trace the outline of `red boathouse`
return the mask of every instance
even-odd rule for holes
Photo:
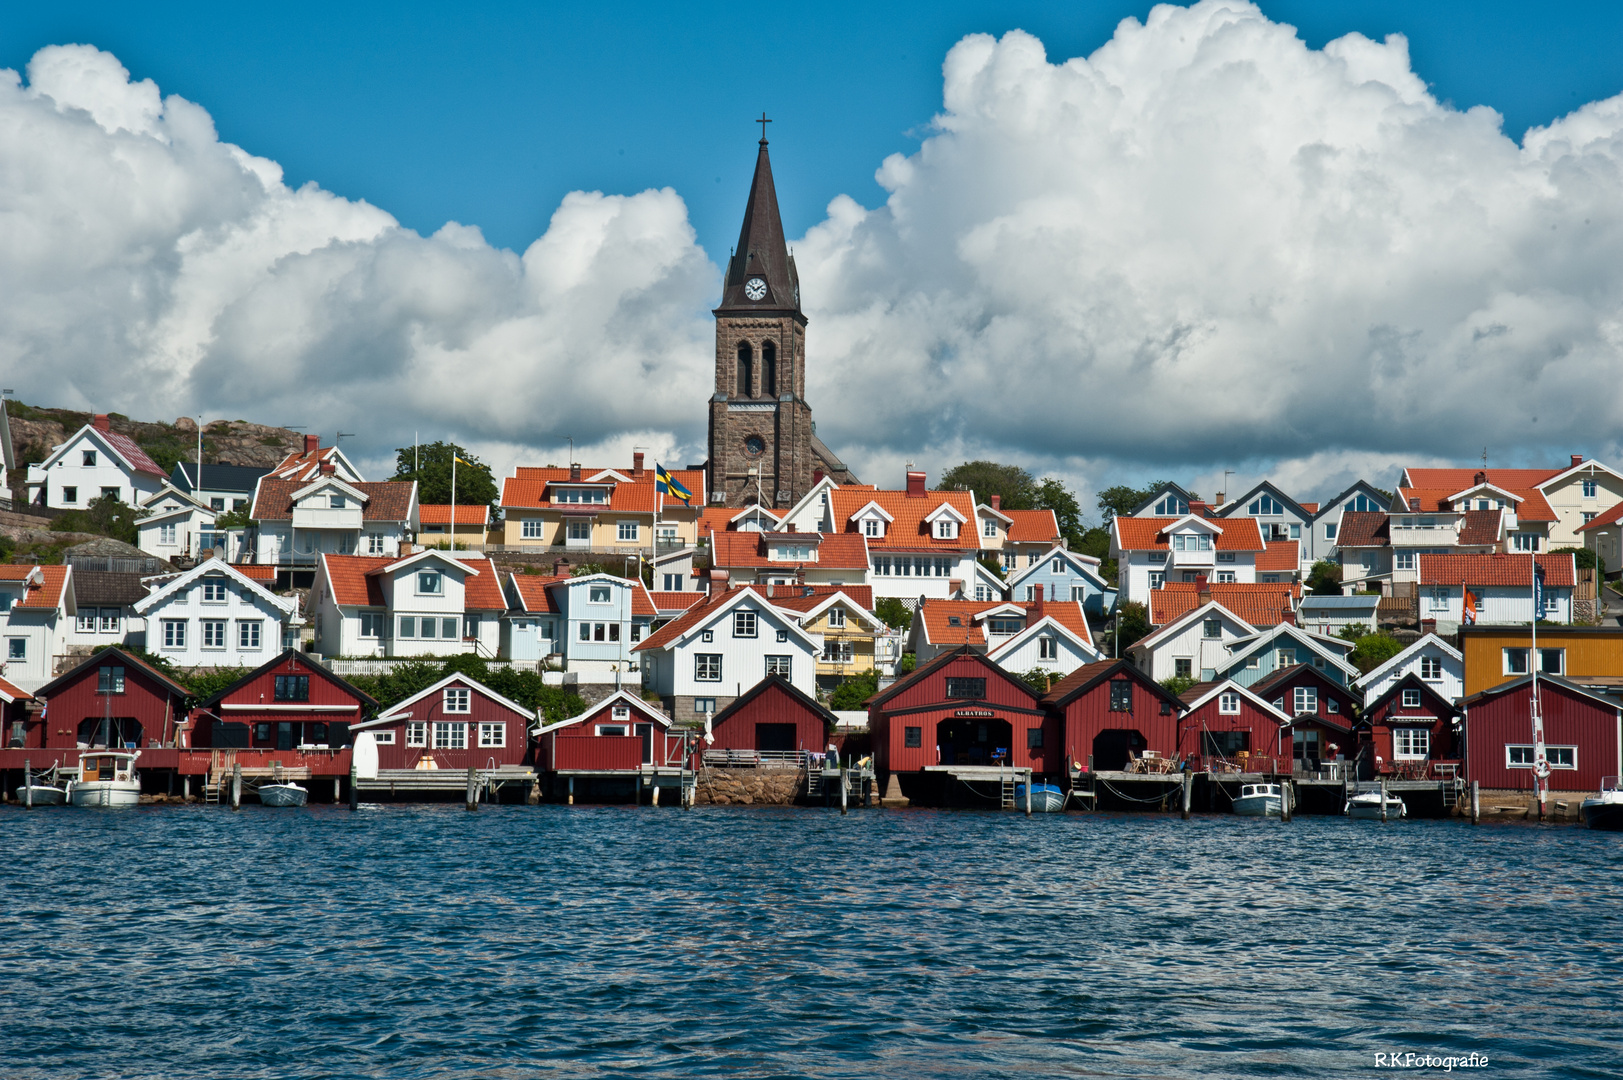
[[[706,747],[706,753],[725,753],[730,761],[742,754],[781,756],[823,753],[834,735],[837,719],[832,713],[779,675],[769,675],[714,716],[711,725],[713,739]]]
[[[523,766],[531,763],[530,730],[536,719],[534,713],[463,674],[455,672],[424,690],[403,700],[375,718],[356,725],[355,732],[371,732],[377,746],[380,770],[428,768],[459,770]]]
[[[1384,771],[1424,778],[1450,777],[1457,773],[1462,758],[1456,720],[1461,710],[1443,697],[1414,670],[1393,684],[1378,698],[1366,706],[1360,729],[1365,730]],[[1438,765],[1446,767],[1439,773]]]
[[[349,744],[349,729],[378,704],[354,686],[297,651],[289,649],[195,707],[184,744],[197,749],[249,749],[259,751],[338,750]]]
[[[1148,753],[1170,758],[1177,754],[1179,743],[1179,716],[1187,709],[1184,702],[1154,681],[1127,659],[1101,660],[1077,669],[1052,688],[1042,702],[1059,717],[1061,766],[1071,761],[1094,771],[1124,771],[1131,756],[1141,757]]]
[[[1253,755],[1260,755],[1272,763],[1284,741],[1289,739],[1290,716],[1232,679],[1197,684],[1180,695],[1188,710],[1181,719],[1177,757],[1191,761],[1191,767],[1198,771],[1257,771],[1252,765]]]
[[[45,703],[41,714],[27,726],[26,746],[74,751],[61,756],[60,764],[77,766],[77,748],[110,746],[141,749],[173,746],[184,724],[187,689],[163,673],[116,646],[94,654],[78,666],[37,690],[34,696]]]
[[[1539,676],[1538,685],[1548,759],[1551,766],[1549,790],[1577,792],[1598,792],[1603,778],[1623,775],[1623,705],[1555,676]],[[1463,701],[1467,776],[1488,789],[1532,790],[1534,786],[1531,714],[1532,679],[1530,675],[1481,692]]]

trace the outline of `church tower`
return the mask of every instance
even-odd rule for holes
[[[814,435],[810,407],[805,400],[805,317],[801,308],[797,273],[784,236],[765,138],[763,133],[738,243],[727,268],[720,305],[712,311],[716,321],[715,389],[709,412],[709,488],[713,502],[739,507],[756,503],[781,510],[794,506],[816,482],[816,474],[833,474],[837,482],[850,482],[850,475]]]

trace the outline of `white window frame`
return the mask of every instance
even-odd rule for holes
[[[1058,640],[1056,636],[1050,635],[1040,635],[1038,639],[1039,651],[1039,660],[1058,660]]]
[[[619,520],[617,524],[617,542],[624,543],[636,543],[640,537],[640,529],[639,522],[635,520]]]
[[[1298,686],[1293,689],[1292,701],[1293,705],[1293,715],[1318,714],[1318,687],[1306,686]]]
[[[1224,691],[1219,696],[1219,706],[1218,710],[1220,715],[1239,715],[1241,711],[1241,695],[1234,691]]]
[[[200,642],[202,648],[206,650],[222,650],[226,648],[227,629],[228,621],[223,619],[202,619],[201,624]]]
[[[433,725],[433,750],[466,750],[468,722],[457,722],[435,721]]]
[[[1582,497],[1586,499],[1596,498],[1598,494],[1598,482],[1592,478],[1588,478],[1581,481],[1582,487]]]
[[[262,626],[263,620],[238,620],[238,651],[257,651],[261,649],[263,637]]]
[[[846,611],[843,607],[836,605],[829,610],[827,614],[827,625],[832,629],[845,629],[847,625]]]
[[[442,711],[446,714],[462,715],[471,713],[471,689],[464,687],[446,687],[443,692],[443,700]]]
[[[578,541],[582,540],[591,541],[591,519],[570,519],[567,523],[567,539]]]
[[[544,535],[544,523],[542,519],[536,518],[525,518],[520,521],[520,533],[521,539],[542,539]]]
[[[792,655],[770,654],[765,657],[764,672],[767,676],[776,674],[786,679],[792,679]]]
[[[1515,675],[1526,675],[1530,673],[1532,660],[1530,649],[1526,647],[1502,647],[1502,674]],[[1520,670],[1516,668],[1512,661],[1519,653],[1522,663]]]
[[[1430,757],[1431,732],[1429,728],[1419,727],[1394,727],[1392,731],[1393,760],[1422,760]]]
[[[223,578],[209,577],[203,581],[201,593],[201,602],[211,604],[222,604],[228,602],[228,592],[226,583]]]
[[[167,650],[184,650],[186,646],[186,638],[187,620],[163,619],[162,624],[162,647]]]
[[[175,546],[178,541],[177,531],[179,527],[174,523],[161,523],[158,530],[158,543],[162,546]]]
[[[879,538],[883,536],[884,532],[884,524],[882,520],[874,517],[868,517],[863,520],[863,532],[865,537],[872,538]]]
[[[415,574],[416,595],[425,596],[444,596],[444,573],[437,570],[421,570]]]
[[[393,730],[378,730],[374,732],[375,742],[379,745],[387,745],[392,746],[396,744],[395,733]]]
[[[1443,677],[1442,661],[1440,657],[1424,656],[1420,658],[1420,677],[1425,681],[1440,681]]]
[[[1546,753],[1551,769],[1574,770],[1578,768],[1578,746],[1546,744]],[[1506,767],[1510,769],[1532,769],[1534,764],[1534,747],[1530,744],[1506,744]]]
[[[759,615],[754,609],[740,609],[733,612],[732,628],[732,637],[737,638],[757,638],[759,634]]]
[[[1421,705],[1421,692],[1417,689],[1402,689],[1401,707],[1406,708],[1419,708]]]
[[[368,542],[368,553],[375,556],[384,554],[385,547],[383,534],[376,532],[370,532],[367,534]]]
[[[1221,584],[1233,584],[1237,582],[1236,571],[1230,571],[1218,570],[1215,575],[1215,582]]]
[[[486,722],[478,723],[478,745],[480,749],[491,748],[505,748],[507,723],[498,721],[492,722]]]
[[[1437,586],[1431,588],[1429,592],[1429,605],[1428,610],[1432,612],[1447,612],[1450,608],[1450,602],[1452,595],[1452,590],[1445,586]]]
[[[723,664],[723,654],[695,653],[694,658],[695,663],[694,678],[695,682],[720,682],[722,678]]]
[[[428,726],[426,721],[408,721],[405,725],[405,746],[410,747],[426,747]]]

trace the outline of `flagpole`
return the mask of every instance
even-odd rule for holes
[[[456,467],[458,459],[456,448],[453,443],[451,447],[453,456],[451,486],[451,497],[450,501],[451,511],[450,531],[451,539],[451,551],[456,551],[456,538],[455,534],[456,522],[455,518],[456,502]]]
[[[1547,794],[1548,767],[1539,693],[1538,678],[1541,663],[1537,645],[1537,622],[1539,617],[1542,597],[1539,583],[1536,550],[1530,554],[1530,586],[1533,610],[1531,614],[1530,627],[1531,638],[1530,663],[1532,669],[1531,698],[1530,706],[1533,740],[1535,787],[1539,802],[1539,817],[1543,820]]]

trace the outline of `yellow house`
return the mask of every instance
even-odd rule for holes
[[[876,663],[876,640],[885,625],[871,613],[872,591],[869,586],[846,586],[842,587],[790,585],[786,586],[767,586],[773,606],[799,614],[800,625],[809,633],[823,635],[824,647],[815,670],[819,687],[830,690],[846,678],[874,670]]]
[[[653,555],[655,549],[695,545],[699,536],[697,523],[706,499],[703,470],[678,470],[671,476],[692,494],[691,505],[656,491],[655,473],[643,466],[643,454],[635,453],[633,468],[626,470],[549,467],[520,467],[504,481],[501,502],[504,518],[501,542],[509,547],[617,555]]]
[[[1539,626],[1537,634],[1537,665],[1541,674],[1558,675],[1580,685],[1610,691],[1623,687],[1623,627]],[[1491,626],[1473,625],[1459,629],[1460,648],[1464,659],[1464,696],[1469,697],[1500,684],[1527,676],[1533,663],[1531,630],[1526,626],[1499,625]]]
[[[460,505],[455,506],[455,524],[452,523],[452,507],[448,504],[421,504],[419,508],[419,527],[418,540],[421,546],[448,548],[454,546],[474,550],[482,550],[487,541],[490,511],[486,504]]]

